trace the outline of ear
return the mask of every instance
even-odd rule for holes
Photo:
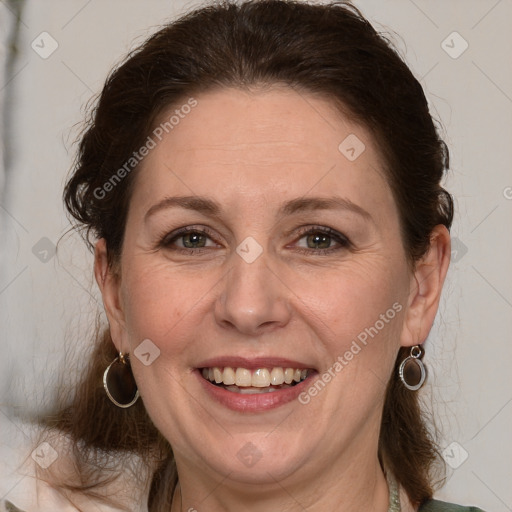
[[[450,236],[447,227],[438,224],[431,233],[429,250],[422,259],[416,262],[415,269],[411,279],[410,293],[401,336],[401,346],[412,346],[424,343],[432,327],[438,308],[443,285],[449,265],[451,252]]]
[[[127,344],[123,343],[124,337],[126,331],[125,327],[124,314],[120,298],[120,278],[108,264],[106,240],[103,238],[96,243],[95,248],[94,272],[96,281],[101,291],[103,302],[109,323],[111,337],[118,352],[127,352]]]

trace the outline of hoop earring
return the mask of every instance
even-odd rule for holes
[[[103,375],[103,383],[105,391],[108,397],[117,407],[124,408],[129,408],[139,399],[139,392],[131,368],[128,355],[123,355],[121,351],[119,354],[106,369]]]
[[[424,351],[420,345],[411,346],[410,355],[402,361],[399,367],[399,377],[405,387],[411,391],[415,391],[421,388],[426,378],[426,369],[421,359],[424,353]]]

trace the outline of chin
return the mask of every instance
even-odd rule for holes
[[[293,446],[297,447],[299,443],[291,443],[277,438],[272,442],[260,438],[252,441],[248,436],[241,436],[234,443],[232,438],[225,450],[220,449],[221,455],[217,457],[211,457],[211,454],[203,456],[202,461],[207,461],[215,471],[223,475],[229,475],[229,480],[246,484],[271,485],[284,480],[296,473],[298,468],[303,467],[304,461],[309,460],[307,454],[293,454]]]

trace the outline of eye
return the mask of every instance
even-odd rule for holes
[[[207,236],[201,233],[197,232],[190,232],[179,237],[179,239],[182,243],[185,248],[194,248],[205,247],[207,243]]]
[[[159,245],[169,250],[174,250],[178,251],[182,250],[191,251],[205,249],[212,247],[218,247],[218,244],[213,240],[209,229],[205,228],[196,228],[186,227],[172,232],[163,237]]]
[[[294,246],[302,252],[318,254],[324,254],[348,248],[350,245],[348,238],[342,234],[328,227],[308,227],[303,230],[300,237]]]
[[[332,242],[332,237],[326,233],[316,233],[310,234],[306,237],[306,244],[308,248],[315,249],[325,249],[330,247]]]

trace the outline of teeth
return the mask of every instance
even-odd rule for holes
[[[255,393],[259,392],[264,388],[267,390],[275,390],[269,386],[282,386],[300,382],[306,379],[309,373],[308,369],[300,369],[288,368],[284,369],[280,367],[272,368],[259,368],[251,371],[245,368],[236,368],[226,367],[222,368],[216,367],[210,368],[203,368],[201,372],[203,377],[208,381],[234,388],[252,388],[251,390],[244,389],[243,393]],[[260,391],[257,389],[253,391],[254,388],[259,388]]]
[[[284,383],[285,381],[284,372],[282,368],[273,368],[270,374],[270,383],[273,385],[280,385]]]
[[[291,384],[292,380],[293,382],[294,370],[291,368],[287,368],[284,372],[284,382],[287,384]]]
[[[273,387],[264,388],[248,387],[228,386],[227,385],[225,389],[229,391],[241,394],[259,394],[278,391],[279,389],[287,387],[292,387],[288,385],[283,385],[285,386]]]
[[[235,372],[233,368],[227,367],[225,367],[222,373],[222,383],[226,385],[231,385],[235,384],[236,377]]]
[[[235,384],[240,387],[248,387],[252,385],[251,383],[252,381],[251,374],[250,370],[243,368],[237,368],[235,373],[236,377]]]
[[[221,383],[223,380],[223,375],[221,371],[218,367],[215,367],[213,370],[214,379],[216,383]]]
[[[270,374],[269,370],[265,369],[258,369],[253,372],[252,377],[252,386],[255,387],[262,388],[270,386]]]

